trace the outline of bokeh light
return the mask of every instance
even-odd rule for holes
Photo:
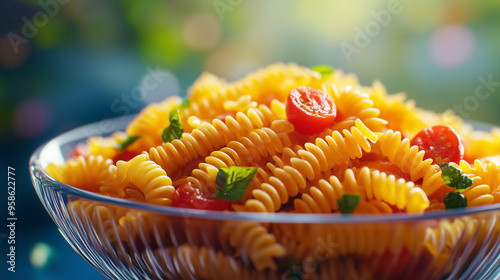
[[[40,99],[34,98],[36,99],[29,99],[23,102],[16,110],[14,116],[14,127],[18,135],[24,138],[30,138],[35,137],[39,135],[46,130],[50,123],[51,119],[51,115],[50,110],[44,101]]]
[[[16,68],[22,65],[25,61],[29,53],[29,41],[25,38],[18,34],[14,33],[10,33],[4,35],[0,37],[0,66],[7,68]]]
[[[30,257],[29,255],[30,262],[32,266],[38,269],[44,269],[50,266],[50,264],[54,261],[56,253],[55,252],[53,248],[49,245],[45,243],[41,242],[39,242],[34,245],[30,252]]]
[[[221,27],[219,22],[214,15],[207,13],[199,13],[191,16],[185,21],[182,32],[184,41],[189,48],[200,51],[207,50],[211,48],[217,44],[220,39],[221,35]]]
[[[474,50],[475,44],[474,37],[468,28],[462,25],[452,25],[440,28],[435,31],[430,42],[430,50],[433,60],[439,65],[443,67],[454,67],[463,63],[469,59]]]

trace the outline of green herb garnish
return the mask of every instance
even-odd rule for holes
[[[441,163],[437,165],[441,167],[442,177],[445,182],[447,186],[453,188],[454,190],[447,193],[444,198],[444,202],[446,209],[451,209],[467,207],[468,203],[467,198],[461,193],[470,187],[473,183],[471,178],[465,174],[463,174],[461,170],[448,163]]]
[[[361,195],[357,194],[349,194],[345,193],[340,196],[342,197],[337,199],[337,203],[339,208],[339,211],[344,214],[348,214],[352,213],[361,200]]]
[[[179,108],[179,110],[182,110],[190,106],[190,100],[186,98],[181,104]]]
[[[176,110],[174,110],[170,112],[170,125],[166,128],[163,131],[161,136],[164,143],[167,143],[172,141],[176,139],[180,139],[184,131],[181,124],[179,116],[179,112]]]
[[[442,171],[442,177],[446,184],[448,186],[455,189],[456,192],[462,192],[469,188],[473,183],[472,179],[465,174],[462,173],[461,170],[448,163],[440,163],[439,165]]]
[[[252,181],[258,169],[255,167],[246,167],[232,166],[228,168],[220,168],[216,177],[216,182],[219,187],[215,191],[216,198],[229,200],[232,201],[237,201],[242,199],[248,187]]]
[[[444,198],[444,202],[446,209],[464,208],[467,207],[468,203],[467,199],[462,193],[449,191]]]
[[[333,69],[331,66],[325,65],[318,65],[313,67],[312,66],[311,70],[315,71],[321,74],[322,76],[322,78],[327,78],[332,75],[333,71]]]
[[[140,135],[132,135],[134,136],[129,135],[124,141],[117,146],[118,150],[119,148],[120,152],[122,152],[130,145],[134,142],[139,138],[142,136]]]

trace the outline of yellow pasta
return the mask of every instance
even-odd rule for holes
[[[150,158],[157,163],[169,174],[175,171],[187,163],[195,159],[208,156],[212,150],[221,148],[229,142],[247,134],[255,129],[270,125],[275,118],[270,109],[263,105],[256,109],[249,109],[246,115],[240,112],[236,114],[236,118],[229,116],[225,117],[225,122],[216,119],[211,123],[205,122],[188,134],[184,134],[182,138],[150,149],[149,152]]]
[[[377,171],[370,171],[367,167],[363,167],[356,176],[352,169],[347,169],[344,177],[344,181],[340,182],[338,178],[334,176],[330,177],[329,182],[325,180],[320,180],[317,187],[313,187],[308,190],[308,193],[304,193],[300,199],[295,199],[294,204],[297,212],[310,213],[329,213],[333,210],[338,210],[337,199],[339,199],[343,193],[356,193],[365,197],[367,203],[373,200],[382,201],[401,209],[405,209],[409,212],[423,212],[429,205],[429,200],[423,191],[411,182],[407,182],[402,179],[396,180],[394,176],[387,176],[385,173]],[[381,211],[392,213],[388,209],[379,204],[379,208],[373,208],[375,214]],[[363,205],[358,204],[358,207]],[[365,205],[365,208],[369,205]]]
[[[168,98],[160,103],[149,105],[141,111],[127,127],[126,130],[127,135],[140,136],[130,147],[129,150],[136,151],[139,153],[151,147],[161,145],[162,143],[161,134],[164,129],[169,126],[169,115],[171,111],[177,109],[181,103],[181,98],[176,96]]]
[[[134,158],[128,162],[118,161],[118,168],[111,168],[110,172],[111,179],[101,187],[101,192],[112,194],[113,191],[120,190],[116,196],[124,196],[127,191],[127,186],[131,184],[137,187],[135,188],[136,193],[135,196],[141,197],[141,192],[145,202],[159,205],[170,206],[172,205],[172,198],[175,190],[172,184],[172,180],[168,177],[163,169],[159,165],[152,161],[147,159],[147,155],[143,154]]]
[[[440,114],[418,108],[404,93],[388,94],[381,82],[376,81],[370,86],[360,86],[357,76],[337,70],[325,74],[296,64],[277,63],[251,73],[239,81],[229,82],[209,73],[203,73],[188,90],[186,98],[172,97],[144,108],[122,132],[88,138],[83,149],[75,149],[67,162],[61,165],[49,164],[45,171],[55,179],[69,185],[106,196],[163,207],[173,207],[232,212],[278,212],[282,215],[311,214],[336,215],[347,220],[340,226],[335,223],[267,223],[237,220],[218,220],[211,223],[186,215],[147,215],[139,211],[80,200],[68,202],[72,218],[92,234],[94,243],[98,244],[100,234],[108,241],[103,247],[131,268],[139,262],[151,270],[144,274],[175,279],[281,279],[295,276],[310,279],[357,279],[384,278],[403,279],[411,273],[441,277],[452,270],[452,262],[459,260],[453,248],[466,252],[476,252],[478,244],[490,233],[497,235],[500,230],[494,222],[478,217],[455,217],[433,221],[423,219],[397,223],[349,223],[354,215],[416,215],[462,207],[476,207],[500,202],[500,129],[479,133],[450,110]],[[458,135],[454,140],[434,133],[429,145],[420,133],[444,128]],[[417,266],[426,264],[426,271],[417,271]],[[371,259],[385,259],[387,263],[376,263]],[[294,99],[292,92],[299,92],[300,98]],[[457,179],[463,180],[462,185],[453,185]],[[180,120],[170,119],[173,111]],[[386,271],[395,269],[394,275]]]
[[[285,248],[276,242],[275,236],[269,233],[265,227],[255,222],[229,222],[224,225],[221,234],[222,238],[227,239],[230,245],[242,251],[241,253],[249,256],[253,264],[258,271],[268,268],[276,271],[277,267],[273,259],[284,256],[286,252]]]
[[[82,189],[95,192],[103,182],[107,169],[112,163],[112,161],[108,159],[105,160],[102,156],[97,156],[91,155],[87,157],[80,156],[76,159],[70,160],[64,165],[56,165],[53,163],[49,164],[46,169],[47,173],[55,179],[63,183]]]
[[[366,128],[361,121],[357,120],[356,126],[351,128],[351,133],[347,130],[343,131],[344,137],[336,130],[331,136],[327,136],[325,140],[318,139],[316,145],[309,143],[305,144],[305,149],[298,150],[294,156],[289,159],[290,164],[282,167],[276,167],[271,164],[269,166],[273,175],[263,182],[259,188],[252,191],[253,199],[246,200],[245,204],[247,211],[256,212],[274,212],[280,209],[281,205],[287,202],[289,197],[297,195],[300,189],[306,188],[306,179],[313,180],[323,171],[329,170],[336,165],[348,163],[351,158],[361,158],[363,151],[369,152],[371,148],[369,140],[375,141],[375,134]]]

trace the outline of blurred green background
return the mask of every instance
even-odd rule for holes
[[[339,0],[327,1],[279,0],[135,1],[62,0],[3,0],[0,5],[0,126],[2,154],[0,162],[5,170],[10,166],[16,168],[18,230],[17,247],[18,273],[6,275],[15,279],[80,279],[95,278],[99,275],[65,243],[36,196],[28,176],[28,159],[32,152],[44,142],[61,133],[84,124],[138,112],[145,104],[176,94],[184,95],[188,86],[205,70],[230,80],[241,78],[248,72],[278,61],[293,62],[306,66],[325,64],[358,74],[362,83],[368,86],[375,79],[380,79],[392,93],[404,91],[422,107],[441,112],[447,109],[462,108],[459,114],[468,119],[500,125],[500,27],[500,1],[427,0],[411,1]],[[0,255],[5,265],[6,249],[5,228],[0,229]],[[141,85],[152,78],[158,83],[145,93],[138,94]],[[0,205],[6,205],[6,193],[2,193]],[[29,258],[33,252],[37,254],[34,261]],[[0,275],[8,272],[2,267]]]

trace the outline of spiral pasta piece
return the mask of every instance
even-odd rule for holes
[[[276,242],[276,237],[272,234],[262,225],[256,222],[227,222],[223,227],[221,234],[222,238],[228,240],[230,245],[240,250],[240,254],[246,254],[250,259],[257,270],[261,271],[267,268],[271,270],[275,270],[278,268],[273,258],[279,258],[284,256],[286,252],[285,248]]]
[[[329,183],[325,180],[320,180],[318,186],[310,188],[308,193],[303,194],[302,197],[294,200],[294,204],[297,212],[308,213],[329,213],[338,209],[337,200],[344,193],[354,193],[362,195],[368,203],[372,200],[382,201],[401,209],[413,213],[422,213],[429,205],[429,200],[423,191],[411,182],[407,182],[402,179],[397,180],[393,175],[388,175],[377,170],[371,172],[369,168],[363,167],[356,176],[352,169],[347,169],[342,183],[334,176],[330,177]],[[378,202],[377,209],[374,201],[371,209],[376,213],[391,213],[391,211]],[[365,203],[361,203],[359,212],[364,212],[371,207]]]
[[[89,155],[91,156],[85,157],[81,156],[62,165],[57,165],[53,163],[49,164],[46,169],[47,173],[55,179],[65,184],[89,191],[97,192],[100,185],[102,184],[108,168],[113,162],[109,159],[105,159],[101,156]]]
[[[260,188],[252,191],[253,199],[250,199],[245,202],[246,210],[254,212],[274,212],[279,210],[282,204],[286,203],[289,197],[297,195],[300,189],[307,188],[306,180],[313,180],[320,175],[322,171],[328,171],[336,165],[346,164],[352,159],[359,158],[363,155],[363,151],[370,152],[371,148],[371,142],[376,142],[376,135],[367,128],[360,120],[356,120],[356,126],[351,128],[351,131],[343,130],[344,138],[338,131],[334,131],[331,136],[327,136],[325,140],[318,138],[315,144],[307,143],[304,149],[298,149],[297,153],[289,149],[285,152],[290,158],[285,161],[291,164],[286,164],[282,167],[277,167],[270,163],[267,166],[272,174],[269,178],[261,184]]]
[[[215,118],[212,123],[204,122],[190,133],[184,133],[182,137],[171,142],[149,149],[149,158],[158,164],[169,174],[177,170],[192,160],[208,156],[213,150],[217,150],[223,147],[229,142],[246,135],[255,129],[269,126],[275,118],[273,114],[267,106],[262,105],[255,109],[249,109],[246,114],[240,112],[236,114],[236,119],[228,115],[224,122]]]
[[[129,161],[129,166],[127,170],[127,176],[131,183],[135,184],[144,194],[145,200],[146,202],[159,205],[171,206],[173,194],[175,190],[171,180],[160,166],[154,162],[147,159],[146,155],[139,155]]]
[[[419,151],[417,146],[410,147],[410,140],[407,138],[401,139],[401,132],[389,130],[384,133],[379,134],[376,146],[379,153],[387,157],[389,161],[397,166],[404,172],[410,174],[412,182],[422,179],[422,185],[421,187],[428,196],[432,195],[438,189],[447,186],[442,178],[441,171],[438,165],[432,164],[432,159],[428,159],[424,160],[425,151]]]
[[[473,184],[466,190],[462,192],[468,201],[468,206],[477,206],[495,203],[496,198],[494,193],[500,184],[500,174],[498,166],[492,162],[485,164],[481,163],[479,160],[475,160],[473,168],[468,162],[462,160],[459,164],[459,168],[473,180]]]
[[[278,120],[273,123],[274,130],[270,128],[262,128],[252,131],[248,136],[239,138],[238,141],[231,141],[223,148],[218,151],[212,152],[211,155],[205,158],[205,162],[199,164],[199,168],[192,171],[192,176],[188,177],[187,180],[206,193],[214,193],[215,181],[219,168],[225,168],[231,166],[239,166],[258,165],[263,159],[274,155],[281,152],[285,146],[290,145],[290,140],[287,134],[293,130],[293,125],[283,120]]]
[[[381,132],[388,122],[383,119],[379,118],[380,110],[374,107],[374,102],[367,93],[363,93],[351,86],[347,86],[342,90],[338,90],[338,87],[334,84],[323,87],[325,92],[329,93],[332,97],[340,113],[334,125],[329,129],[341,131],[344,129],[348,129],[355,125],[356,118],[363,122],[366,127],[375,132]]]
[[[119,197],[123,197],[127,194],[132,197],[132,200],[140,200],[143,198],[145,202],[153,204],[168,206],[172,205],[172,199],[175,189],[172,185],[172,181],[158,164],[148,159],[147,155],[141,154],[127,162],[119,161],[116,167],[112,167],[109,171],[111,179],[99,189],[100,191],[109,195],[113,194]],[[132,184],[134,186],[128,186]]]

